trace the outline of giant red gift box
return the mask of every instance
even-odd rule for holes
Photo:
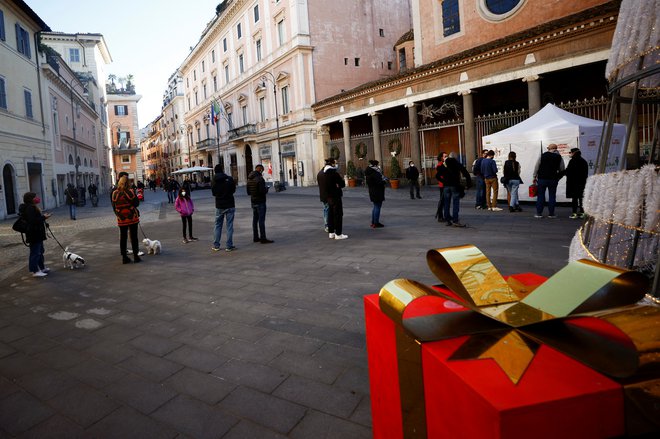
[[[548,346],[542,345],[519,382],[515,385],[493,359],[452,360],[448,358],[467,340],[467,335],[446,340],[423,343],[421,349],[427,437],[432,438],[596,438],[621,436],[625,431],[623,391],[619,384]],[[378,294],[364,297],[374,438],[404,438],[404,417],[402,413],[395,329],[395,323],[380,310]],[[406,319],[436,313],[454,312],[461,308],[453,302],[437,297],[427,297],[415,302],[415,306],[406,313]],[[518,281],[528,285],[541,283],[545,278],[532,274],[513,275]]]

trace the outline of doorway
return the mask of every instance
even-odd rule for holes
[[[6,207],[6,211],[7,215],[11,215],[16,214],[16,210],[17,208],[16,204],[15,187],[15,173],[11,165],[6,164],[3,169],[3,184],[5,197]]]
[[[298,186],[298,177],[297,172],[296,161],[295,156],[287,156],[283,158],[284,162],[285,172],[285,177],[289,185]]]
[[[230,167],[231,177],[235,180],[233,181],[238,182],[238,173],[237,156],[235,153],[231,153],[233,154],[230,154]]]
[[[249,144],[246,144],[245,149],[245,176],[246,182],[249,175],[253,170],[253,161],[252,152],[251,148]]]

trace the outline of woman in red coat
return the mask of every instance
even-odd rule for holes
[[[137,208],[139,201],[136,194],[130,187],[127,176],[122,176],[119,181],[116,189],[112,194],[112,203],[120,231],[120,249],[123,263],[126,264],[131,262],[127,255],[127,236],[130,232],[132,249],[135,263],[141,262],[141,258],[138,255],[139,250],[138,235],[137,231],[139,222],[139,212]]]

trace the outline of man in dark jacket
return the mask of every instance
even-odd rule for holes
[[[344,178],[339,174],[334,158],[331,163],[324,168],[325,176],[325,183],[327,198],[327,202],[329,206],[328,224],[329,238],[339,240],[347,239],[349,237],[342,233],[343,219],[342,189],[345,185]]]
[[[76,208],[78,201],[78,193],[76,189],[72,184],[67,184],[67,188],[64,192],[66,204],[69,206],[70,220],[76,220]]]
[[[419,176],[420,174],[413,161],[410,161],[405,173],[406,179],[408,179],[410,183],[410,198],[415,200],[414,194],[414,190],[416,193],[416,197],[421,200],[420,191]]]
[[[480,157],[475,160],[473,164],[472,172],[475,177],[476,182],[476,186],[475,209],[487,209],[488,206],[486,200],[486,190],[485,181],[481,172],[481,164],[483,160],[488,152],[488,149],[483,149]]]
[[[555,214],[556,193],[558,182],[562,177],[565,169],[564,161],[559,152],[556,144],[548,144],[546,152],[541,155],[536,164],[533,174],[538,186],[536,206],[536,218],[542,218],[545,201],[545,191],[548,190],[548,218],[558,218]]]
[[[233,178],[225,174],[221,165],[217,164],[214,169],[215,174],[212,186],[212,193],[215,198],[216,213],[215,217],[214,240],[212,250],[219,251],[221,239],[223,223],[226,217],[227,231],[226,251],[230,252],[236,249],[233,243],[233,223],[235,211],[235,207],[234,194],[236,186]]]
[[[471,186],[471,179],[469,173],[465,168],[455,157],[453,151],[445,161],[442,168],[439,172],[441,175],[444,186],[444,216],[447,226],[466,227],[466,225],[459,222],[459,217],[460,199],[465,189],[461,183],[461,174],[465,177],[467,189]],[[450,217],[450,205],[452,208],[452,213]]]
[[[265,244],[273,243],[274,241],[267,239],[265,229],[266,203],[266,196],[268,188],[262,175],[265,168],[259,163],[253,172],[249,174],[247,182],[247,192],[251,197],[251,203],[253,211],[253,241]]]
[[[324,225],[324,229],[327,234],[328,230],[328,224],[329,206],[327,202],[327,196],[325,178],[325,167],[334,162],[334,160],[330,158],[325,159],[325,163],[317,175],[317,182],[319,189],[320,200],[324,206],[323,213]]]
[[[494,158],[495,154],[495,150],[490,150],[486,153],[486,157],[481,160],[481,175],[485,183],[486,191],[486,202],[489,211],[501,211],[502,209],[497,206],[497,201],[499,188],[498,175],[497,176],[498,168]]]
[[[581,158],[581,151],[577,148],[572,148],[569,154],[571,158],[566,168],[565,173],[567,178],[566,185],[566,197],[572,199],[572,213],[569,218],[576,219],[584,217],[584,210],[582,204],[584,191],[588,175],[588,165],[585,159]]]
[[[365,169],[365,177],[368,188],[370,200],[373,204],[371,223],[371,228],[381,228],[385,226],[379,221],[383,201],[385,200],[385,192],[386,180],[382,173],[377,160],[369,160],[370,165]]]

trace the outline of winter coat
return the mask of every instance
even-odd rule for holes
[[[328,198],[327,193],[325,179],[325,167],[321,169],[317,175],[317,182],[319,190],[320,201],[323,203],[326,203]]]
[[[535,168],[536,169],[535,178],[549,180],[559,180],[562,178],[564,171],[564,164],[561,155],[558,153],[548,151],[542,154]]]
[[[580,152],[575,152],[569,162],[565,170],[565,174],[567,178],[566,185],[566,198],[582,198],[588,175],[588,165],[585,159],[582,158]]]
[[[220,172],[215,174],[212,185],[212,193],[215,198],[215,207],[219,209],[235,208],[234,194],[236,189],[236,185],[232,177],[229,176],[222,172]]]
[[[182,217],[189,216],[193,214],[194,210],[194,204],[192,199],[184,197],[178,196],[175,201],[175,208],[177,212],[179,212]]]
[[[496,162],[491,158],[487,157],[482,159],[481,164],[481,175],[486,179],[496,178],[498,170]]]
[[[504,165],[503,170],[503,176],[507,182],[511,180],[519,180],[522,185],[523,182],[520,176],[520,165],[518,161],[514,160],[507,160]]]
[[[29,244],[47,240],[45,224],[46,219],[37,206],[33,204],[24,204],[24,203],[19,206],[18,213],[28,222],[28,230],[26,234],[26,242]]]
[[[66,201],[66,205],[73,205],[77,204],[78,197],[78,193],[76,189],[73,187],[68,187],[64,192]]]
[[[345,185],[343,177],[338,173],[336,168],[329,166],[325,166],[325,183],[326,191],[328,199],[341,198],[343,194],[342,189]]]
[[[457,160],[455,158],[449,157],[444,161],[443,166],[439,167],[438,174],[439,180],[443,182],[444,187],[457,187],[461,185],[461,175],[465,176],[466,183],[466,187],[471,187],[471,180],[470,175],[463,165]]]
[[[417,181],[419,177],[419,170],[414,166],[409,166],[406,170],[405,174],[406,178],[407,179],[411,181]]]
[[[365,169],[365,175],[366,181],[368,188],[370,200],[374,203],[378,203],[385,200],[385,181],[381,172],[377,167],[370,166]]]
[[[130,189],[125,190],[116,189],[112,195],[112,203],[117,220],[118,226],[125,226],[139,223],[139,212],[137,208],[139,201],[134,191]]]
[[[249,174],[247,184],[247,192],[251,197],[251,204],[261,204],[266,202],[266,195],[268,191],[268,187],[266,186],[265,181],[261,173],[257,171],[254,171]]]

